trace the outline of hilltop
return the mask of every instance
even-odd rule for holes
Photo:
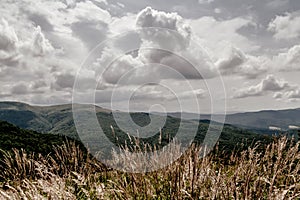
[[[230,114],[226,115],[225,119],[225,123],[233,125],[242,128],[262,133],[275,133],[268,130],[270,126],[278,127],[286,131],[290,125],[295,126],[300,126],[300,108],[295,109],[275,110],[265,110],[254,112],[245,112]],[[199,118],[202,120],[206,119],[210,121],[211,115],[207,114],[186,113],[180,114],[182,113],[169,113],[169,115],[175,117],[184,116],[184,118],[192,120],[193,119]],[[218,122],[225,117],[223,115],[215,114],[214,119]]]
[[[0,120],[3,120],[25,129],[33,130],[42,133],[46,133],[57,134],[79,139],[74,123],[72,113],[72,104],[49,106],[33,106],[18,102],[0,102]],[[236,147],[237,144],[244,143],[249,145],[257,141],[270,142],[271,138],[267,136],[258,134],[238,128],[229,124],[225,124],[219,141],[220,147],[226,150],[231,150]],[[113,143],[125,144],[125,143],[129,144],[130,139],[126,133],[119,129],[110,110],[104,109],[96,106],[97,117],[106,136]],[[169,139],[175,137],[177,131],[180,124],[180,119],[168,116],[164,127],[162,127],[162,140],[161,145],[163,146],[167,144]],[[189,120],[188,123],[200,124],[194,142],[201,143],[205,136],[210,123],[210,120],[203,120],[199,122],[193,120]],[[131,116],[136,123],[142,126],[149,124],[149,113],[130,113]],[[151,137],[146,137],[141,141],[152,145],[157,143],[160,136],[159,130],[157,127],[157,132],[151,133]],[[113,127],[116,135],[113,138],[111,127]],[[189,129],[186,129],[186,134],[189,134]],[[220,126],[216,122],[214,126]]]

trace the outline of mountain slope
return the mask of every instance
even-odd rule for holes
[[[61,105],[53,106],[32,106],[24,103],[16,102],[0,102],[0,120],[6,121],[15,125],[22,128],[27,129],[34,130],[38,132],[47,133],[51,133],[64,135],[72,137],[77,137],[77,135],[73,120],[72,109],[72,105],[70,104]],[[97,112],[101,112],[105,113],[110,111],[97,107],[96,110]]]
[[[79,139],[77,134],[72,115],[72,104],[64,105],[40,107],[16,102],[0,102],[0,120],[5,120],[23,128],[29,129],[44,133],[52,133],[69,136],[74,138]],[[238,143],[246,142],[251,143],[254,141],[270,141],[270,138],[266,136],[260,135],[229,125],[225,125],[220,138],[220,145],[226,149],[232,149]],[[119,129],[111,112],[108,110],[97,107],[97,117],[106,136],[104,136],[114,143],[125,144],[125,140],[128,145],[131,140],[126,133]],[[180,123],[180,119],[168,116],[165,127],[161,127],[163,135],[161,145],[163,146],[167,144],[169,140],[176,135]],[[205,120],[200,122],[197,134],[195,138],[195,143],[201,143],[205,137],[210,121]],[[130,113],[134,121],[142,126],[147,125],[150,121],[149,114],[145,113]],[[151,133],[151,136],[143,138],[142,141],[152,145],[157,143],[160,137],[159,128],[156,133]],[[111,126],[114,128],[115,135],[113,138]],[[189,120],[189,123],[198,123],[197,121]],[[186,134],[190,133],[189,128],[185,129]],[[96,138],[98,133],[94,133]],[[105,140],[101,139],[100,143]],[[88,146],[92,148],[92,145]]]
[[[21,148],[29,152],[41,153],[45,155],[49,153],[53,150],[53,145],[59,145],[63,143],[64,140],[65,142],[65,137],[57,135],[51,134],[42,134],[34,131],[22,129],[7,122],[1,121],[0,122],[0,149],[6,151],[10,151],[12,148],[21,149]],[[0,156],[1,158],[1,153]]]

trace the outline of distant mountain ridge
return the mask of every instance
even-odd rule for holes
[[[35,130],[39,132],[60,133],[65,130],[68,131],[68,136],[72,136],[76,135],[76,132],[73,120],[72,109],[72,104],[57,105],[49,106],[33,106],[25,103],[17,102],[0,102],[0,120],[7,121],[22,128]],[[262,130],[267,130],[271,126],[275,126],[287,130],[289,125],[300,126],[300,108],[296,109],[276,110],[268,110],[253,112],[247,112],[230,114],[226,115],[225,122],[226,124],[230,124],[241,128],[245,128],[253,130],[259,129]],[[168,113],[169,116],[178,118],[181,117],[185,119],[194,119],[199,118],[199,115],[194,113],[178,113]],[[96,107],[96,113],[109,113],[112,111],[100,107]],[[200,120],[210,120],[211,115],[205,114],[200,116]],[[223,116],[218,114],[213,116],[216,122],[220,122]]]
[[[73,118],[72,108],[71,104],[52,106],[33,106],[18,102],[0,102],[0,120],[6,121],[22,128],[37,131],[41,133],[50,133],[68,136],[79,140],[77,133]],[[104,141],[108,139],[112,142],[125,143],[129,144],[131,140],[128,136],[127,133],[120,129],[115,121],[111,111],[100,107],[96,107],[96,113],[98,120],[105,135],[100,135],[101,139],[96,141],[92,140],[98,143],[106,144]],[[220,145],[229,149],[233,149],[238,143],[247,142],[270,140],[270,137],[256,134],[252,132],[241,129],[234,126],[225,124],[219,142]],[[177,131],[180,125],[181,120],[174,117],[168,116],[164,127],[158,127],[154,132],[148,133],[151,134],[140,139],[150,144],[156,144],[160,137],[160,128],[163,135],[161,144],[166,145],[170,138],[176,137]],[[200,122],[193,120],[189,120],[188,123],[196,125],[199,128],[193,142],[201,143],[205,137],[209,126],[220,126],[220,123],[212,123],[208,120],[201,120]],[[148,125],[151,114],[145,113],[129,113],[134,122],[142,126]],[[189,126],[184,127],[186,134],[192,134]],[[94,135],[88,135],[88,137],[97,137],[98,132],[93,132]],[[88,146],[92,148],[93,143]],[[140,130],[139,134],[144,135]],[[112,132],[112,126],[115,131]]]
[[[295,109],[275,110],[266,110],[254,112],[247,112],[230,114],[226,115],[225,123],[229,124],[243,128],[256,129],[264,129],[268,130],[269,126],[274,126],[279,127],[285,130],[291,125],[298,126],[300,127],[300,107]],[[196,119],[199,115],[192,113],[184,113],[182,117],[189,119]],[[199,116],[201,120],[206,119],[210,120],[211,115],[205,114]],[[214,116],[215,121],[219,122],[224,117],[218,114]],[[170,116],[177,117],[181,115],[180,113],[169,113]]]
[[[24,129],[29,129],[44,133],[50,133],[61,134],[66,135],[72,137],[76,137],[76,132],[73,120],[72,109],[72,104],[57,105],[51,106],[32,106],[28,104],[19,102],[0,102],[0,120],[6,121]],[[100,107],[96,107],[96,112],[111,112],[108,110]]]

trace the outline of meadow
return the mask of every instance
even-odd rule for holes
[[[295,199],[300,198],[300,158],[299,143],[285,137],[276,138],[269,144],[262,149],[259,142],[252,145],[245,150],[234,150],[229,154],[216,148],[204,158],[199,158],[200,147],[194,145],[174,163],[157,171],[142,173],[131,173],[119,171],[106,167],[99,161],[82,150],[79,145],[71,141],[66,141],[61,145],[53,145],[53,153],[47,155],[28,153],[24,150],[13,149],[9,152],[2,152],[4,157],[1,161],[0,175],[1,179],[0,199]],[[136,168],[140,163],[132,162],[135,158],[128,156],[129,148],[123,148],[123,161],[117,160],[115,162],[131,163],[131,167]],[[180,144],[174,143],[169,147],[172,155],[166,154],[157,158],[157,162],[179,153]],[[113,154],[116,159],[121,157]]]

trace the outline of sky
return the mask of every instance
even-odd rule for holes
[[[209,113],[238,112],[275,109],[299,108],[300,99],[300,0],[168,0],[164,1],[158,0],[43,0],[1,0],[0,11],[0,101],[20,101],[36,105],[44,105],[70,103],[74,100],[84,103],[92,103],[113,109],[136,111],[180,111]],[[74,90],[74,82],[78,83]]]

